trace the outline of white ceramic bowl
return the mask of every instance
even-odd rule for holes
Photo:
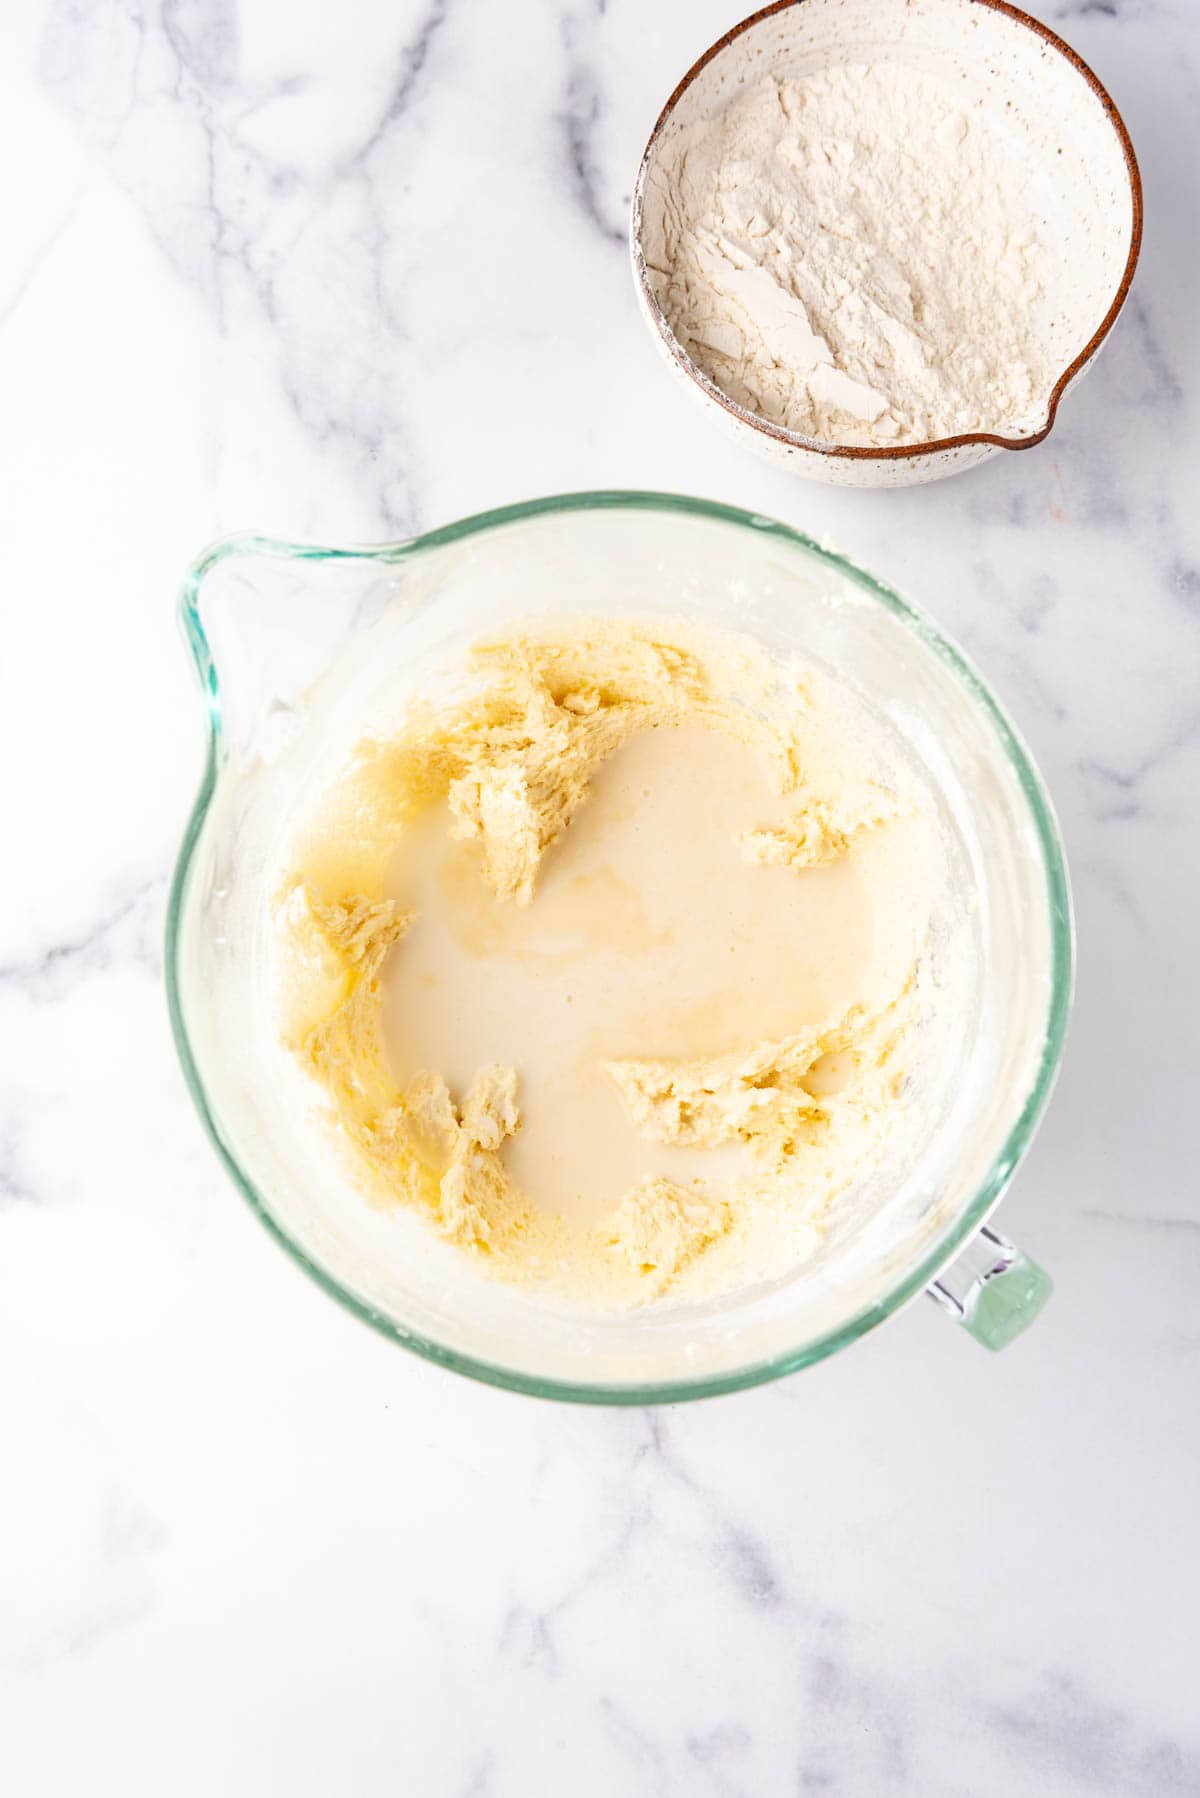
[[[1122,120],[1104,88],[1080,58],[1046,27],[1000,0],[781,0],[733,28],[688,71],[665,105],[644,152],[633,197],[631,244],[637,292],[655,338],[668,363],[714,418],[742,441],[806,477],[842,486],[900,486],[932,480],[977,464],[1003,449],[1026,449],[1046,438],[1066,389],[1090,363],[1124,304],[1139,253],[1142,222],[1141,184],[1134,152]],[[1055,253],[1041,312],[1048,366],[1063,371],[1049,382],[1037,416],[1014,421],[1009,434],[976,432],[930,442],[881,448],[843,446],[807,438],[754,414],[725,394],[681,347],[660,307],[643,250],[645,219],[665,175],[672,143],[682,131],[720,112],[765,75],[794,79],[840,63],[892,61],[970,81],[978,105],[994,106],[1026,136],[1030,222]]]

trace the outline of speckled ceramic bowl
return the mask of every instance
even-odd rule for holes
[[[1124,304],[1139,253],[1142,223],[1141,181],[1127,130],[1105,89],[1078,56],[1045,26],[1000,0],[780,0],[732,29],[688,71],[663,109],[644,152],[633,197],[631,240],[636,288],[656,341],[672,369],[718,422],[745,443],[809,478],[852,487],[919,484],[973,466],[1001,450],[1027,449],[1047,437],[1063,395],[1094,357]],[[1005,432],[975,432],[934,441],[883,448],[848,446],[807,438],[754,414],[724,393],[681,347],[661,309],[643,249],[645,215],[679,132],[721,111],[766,74],[795,79],[838,63],[898,61],[969,82],[976,106],[994,106],[1027,137],[1030,223],[1056,252],[1041,321],[1049,367],[1059,370],[1036,413],[1012,422]]]

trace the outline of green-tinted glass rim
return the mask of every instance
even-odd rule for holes
[[[1050,800],[1018,731],[963,652],[937,629],[930,618],[856,564],[778,521],[727,504],[655,492],[610,490],[559,495],[482,512],[403,543],[343,548],[306,545],[249,534],[221,539],[191,565],[180,598],[181,620],[210,710],[206,765],[172,878],[166,925],[166,985],[173,1035],[190,1092],[210,1139],[238,1189],[270,1233],[315,1282],[352,1314],[428,1360],[491,1385],[539,1397],[591,1404],[645,1405],[709,1397],[753,1387],[816,1363],[859,1339],[922,1291],[985,1220],[1002,1195],[1038,1126],[1050,1096],[1064,1043],[1073,987],[1073,924],[1065,857]],[[1051,926],[1051,968],[1045,1037],[1037,1074],[1023,1107],[975,1197],[919,1265],[838,1329],[781,1355],[715,1377],[618,1385],[592,1384],[532,1375],[451,1350],[398,1324],[339,1283],[289,1237],[272,1215],[221,1134],[191,1048],[181,1005],[178,958],[181,918],[195,851],[216,786],[221,720],[220,685],[198,609],[200,586],[215,566],[236,556],[253,555],[319,562],[338,560],[393,564],[500,526],[543,515],[599,510],[645,511],[716,519],[802,548],[854,583],[900,620],[954,671],[986,714],[1001,741],[1027,802],[1042,853]]]

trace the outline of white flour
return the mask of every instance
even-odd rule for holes
[[[1010,128],[983,109],[974,90],[900,65],[849,64],[791,82],[764,81],[716,117],[679,135],[647,182],[642,241],[659,303],[683,348],[726,394],[755,413],[809,437],[846,444],[879,445],[921,442],[969,431],[1011,428],[1035,419],[1054,377],[1035,338],[1033,319],[1045,254],[1032,229],[1027,172]]]

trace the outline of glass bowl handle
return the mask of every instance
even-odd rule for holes
[[[1042,1268],[991,1226],[984,1226],[926,1291],[954,1320],[962,1325],[975,1340],[991,1350],[1003,1349],[1034,1322],[1052,1292],[1052,1281]]]

